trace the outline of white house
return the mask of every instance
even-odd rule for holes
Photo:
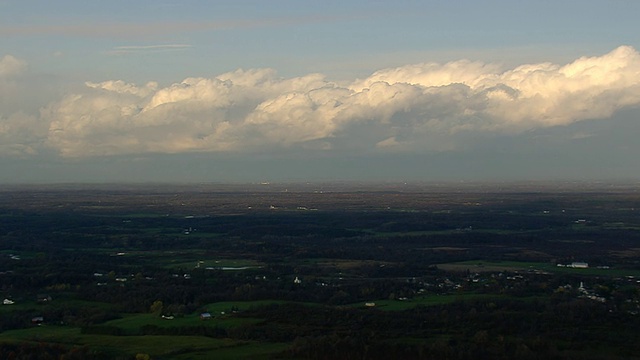
[[[571,263],[570,267],[575,268],[588,268],[588,263],[584,262],[572,262],[572,265]]]

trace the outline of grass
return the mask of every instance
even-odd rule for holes
[[[460,294],[434,295],[422,296],[403,301],[386,299],[371,301],[375,303],[374,308],[387,311],[400,311],[414,308],[418,306],[431,306],[448,304],[460,301],[464,301],[478,299],[488,299],[501,297],[498,295],[486,294],[462,293]],[[364,303],[361,302],[350,305],[356,307],[365,307]]]
[[[43,305],[38,304],[34,301],[28,301],[24,302],[16,300],[16,303],[11,305],[0,305],[0,313],[4,313],[21,310],[33,310],[34,312],[38,312],[42,307]]]
[[[119,319],[109,321],[103,325],[118,327],[123,329],[126,334],[137,334],[142,327],[146,325],[152,325],[165,328],[172,327],[208,326],[226,328],[231,328],[245,324],[256,323],[261,319],[243,318],[239,318],[229,315],[221,316],[212,312],[213,318],[205,321],[201,320],[199,314],[190,314],[183,317],[176,317],[172,320],[164,319],[157,315],[153,314],[128,314]]]
[[[152,357],[159,357],[177,359],[267,359],[287,348],[288,344],[211,338],[200,336],[172,336],[150,335],[140,336],[140,329],[147,324],[162,327],[176,327],[207,326],[229,328],[258,322],[262,319],[236,317],[231,312],[232,308],[242,311],[252,307],[285,302],[272,300],[259,301],[220,302],[207,305],[203,309],[212,314],[213,318],[205,321],[201,320],[198,312],[169,320],[164,319],[154,314],[127,314],[122,318],[106,322],[100,326],[112,326],[122,329],[125,336],[115,336],[99,334],[83,334],[78,327],[46,325],[17,330],[7,331],[0,334],[0,343],[42,342],[59,344],[67,346],[84,346],[111,354],[110,356],[123,355],[148,354]],[[26,308],[38,308],[33,301],[18,306]],[[18,309],[14,305],[6,308]]]
[[[228,339],[216,339],[199,336],[118,336],[81,334],[79,328],[51,326],[41,326],[33,328],[9,331],[0,334],[0,342],[42,342],[55,343],[70,346],[87,346],[94,349],[99,349],[114,354],[125,354],[134,355],[138,353],[148,354],[152,357],[169,357],[173,359],[218,359],[267,358],[271,355],[282,351],[286,348],[287,344],[264,343],[249,341],[239,341]]]
[[[582,268],[560,267],[552,263],[542,262],[497,261],[472,260],[461,262],[438,264],[438,268],[447,271],[464,271],[468,270],[474,272],[522,271],[540,271],[552,273],[565,273],[604,276],[616,277],[635,276],[640,276],[640,270],[611,268],[607,269],[597,268],[592,267],[588,268]]]
[[[351,259],[347,260],[343,259],[325,258],[311,258],[309,259],[304,259],[299,263],[317,265],[315,266],[324,267],[335,268],[339,270],[348,270],[353,269],[364,266],[376,266],[392,264],[393,263],[388,262],[369,260],[363,260]]]
[[[259,360],[260,359],[272,359],[274,354],[280,353],[288,348],[289,344],[277,343],[244,342],[238,346],[223,347],[207,352],[201,352],[193,355],[187,354],[184,356],[176,356],[175,359],[214,359],[218,360],[251,359]],[[194,357],[196,355],[199,357]]]
[[[0,305],[0,313],[5,313],[15,311],[32,311],[36,314],[45,311],[50,311],[51,309],[68,308],[99,308],[105,310],[113,308],[113,305],[101,302],[80,300],[67,297],[56,292],[53,299],[50,303],[44,304],[39,303],[33,300],[29,300],[15,299],[15,303],[11,305]]]
[[[0,255],[6,256],[11,255],[9,254],[18,256],[21,260],[11,260],[16,262],[17,263],[22,260],[35,258],[39,253],[34,251],[16,250],[0,250]]]
[[[201,260],[200,268],[213,267],[242,267],[257,268],[265,264],[249,259],[237,259],[211,258],[205,251],[199,250],[187,250],[173,251],[124,250],[125,256],[134,256],[142,261],[152,261],[154,265],[160,266],[171,269],[175,269],[179,268],[186,269],[191,269],[196,267]],[[102,252],[112,254],[120,251],[116,249],[98,249]],[[92,252],[97,249],[91,249]]]
[[[175,359],[236,359],[249,358],[254,359],[267,358],[286,349],[287,344],[267,343],[226,339],[216,339],[199,336],[139,336],[139,330],[146,325],[164,327],[214,326],[224,328],[229,328],[262,321],[259,319],[234,317],[230,310],[234,307],[241,311],[256,306],[282,302],[265,300],[267,301],[221,302],[207,305],[205,309],[213,315],[212,319],[204,321],[199,318],[199,312],[168,320],[164,319],[154,314],[126,314],[123,318],[109,321],[102,325],[120,328],[126,336],[115,336],[95,334],[82,334],[80,328],[46,325],[25,329],[9,331],[0,334],[0,342],[41,342],[54,343],[70,346],[85,346],[115,354],[126,354],[133,355],[139,353],[149,354],[153,357],[160,356]],[[225,315],[220,314],[224,311]]]
[[[234,316],[231,310],[233,308],[242,311],[255,307],[277,303],[279,304],[286,303],[286,301],[266,300],[254,301],[219,302],[206,305],[202,308],[202,312],[209,312],[213,318],[204,321],[200,319],[200,312],[177,317],[171,320],[162,318],[156,314],[125,314],[122,318],[108,321],[104,325],[120,328],[127,334],[136,335],[143,326],[150,325],[166,328],[173,327],[207,326],[224,328],[226,329],[258,322],[262,319],[239,317]]]
[[[519,230],[519,231],[503,229],[474,229],[469,232],[463,229],[447,229],[445,230],[427,230],[405,231],[388,231],[390,232],[367,230],[371,235],[375,237],[411,236],[418,236],[441,235],[446,235],[468,233],[499,234],[504,235],[538,231],[536,230]]]
[[[537,269],[541,269],[543,265],[549,265],[545,263],[528,262],[506,261],[495,261],[473,260],[466,261],[442,264],[437,264],[438,268],[447,271],[465,271],[467,270],[475,272],[519,271]]]
[[[263,306],[273,304],[281,304],[288,303],[287,301],[279,300],[257,300],[255,301],[246,301],[224,302],[220,302],[208,304],[203,307],[208,312],[212,313],[212,315],[219,314],[223,311],[228,312],[232,307],[236,307],[239,311],[243,311],[255,307]]]
[[[252,260],[242,259],[221,259],[217,260],[209,259],[204,259],[204,256],[200,256],[199,258],[195,258],[187,261],[183,258],[182,260],[178,259],[173,260],[168,262],[165,266],[171,268],[190,268],[195,267],[198,262],[201,261],[200,266],[202,268],[212,267],[217,268],[227,267],[236,268],[241,268],[245,267],[250,268],[256,268],[262,266],[263,264]]]

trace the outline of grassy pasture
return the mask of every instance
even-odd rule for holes
[[[132,250],[124,252],[124,257],[135,257],[143,261],[148,261],[154,265],[166,268],[173,269],[181,268],[186,269],[191,269],[196,267],[201,260],[200,268],[215,267],[250,267],[250,268],[263,266],[265,264],[249,259],[239,259],[213,258],[204,251],[200,250],[161,251],[146,251]],[[112,254],[116,251],[112,249],[106,249],[103,251]]]
[[[400,311],[414,308],[418,306],[431,306],[448,304],[460,301],[465,301],[477,299],[484,299],[499,298],[499,295],[485,294],[461,293],[459,294],[435,295],[421,296],[406,300],[401,301],[397,300],[384,299],[372,301],[376,306],[372,308],[388,311]],[[361,302],[350,305],[356,307],[365,307],[364,303]]]
[[[280,304],[287,303],[287,301],[277,300],[258,300],[254,301],[244,301],[224,302],[220,302],[208,304],[203,307],[206,311],[212,313],[212,315],[219,314],[224,311],[228,313],[232,307],[236,307],[239,311],[243,311],[251,308],[273,304]]]
[[[282,351],[286,348],[286,344],[263,343],[248,341],[237,341],[229,339],[216,339],[199,336],[182,336],[178,339],[174,336],[118,336],[81,334],[79,328],[51,326],[42,326],[31,328],[4,332],[0,337],[0,342],[42,342],[55,343],[67,346],[88,346],[95,349],[99,349],[114,355],[134,355],[139,353],[148,354],[152,357],[157,357],[181,359],[218,359],[267,358],[272,354]]]
[[[601,276],[618,277],[633,276],[637,277],[640,276],[640,270],[617,268],[609,268],[609,269],[593,267],[585,268],[560,267],[552,263],[540,262],[499,261],[470,260],[472,261],[455,262],[453,263],[437,264],[438,268],[447,271],[464,271],[468,270],[472,272],[488,272],[511,271],[539,271],[551,273],[566,273]]]
[[[247,324],[257,323],[261,319],[239,317],[235,317],[232,312],[232,308],[242,311],[255,307],[277,303],[278,304],[287,303],[284,301],[266,300],[254,301],[221,302],[209,304],[203,307],[202,312],[208,312],[212,315],[212,319],[204,320],[199,319],[201,311],[171,319],[164,319],[155,314],[125,314],[122,318],[109,321],[103,325],[117,327],[123,329],[126,334],[137,334],[142,326],[151,325],[160,327],[207,326],[226,328],[230,328]]]
[[[422,236],[445,235],[452,235],[468,233],[469,231],[462,229],[448,229],[444,230],[426,230],[404,231],[377,231],[369,230],[366,232],[375,237],[401,237]],[[478,229],[475,228],[470,232],[475,233],[508,235],[539,231],[537,230],[520,230],[496,229]]]
[[[181,267],[187,267],[191,266],[195,267],[198,261],[203,261],[200,263],[200,267],[203,268],[211,267],[218,268],[228,267],[233,268],[240,268],[244,267],[251,268],[256,268],[261,266],[265,264],[253,260],[247,259],[208,259],[204,256],[198,259],[187,261],[183,263],[176,261],[170,263],[168,267],[172,268]]]
[[[138,333],[139,329],[147,325],[152,325],[165,328],[172,327],[208,326],[224,328],[229,328],[260,321],[260,319],[242,318],[238,318],[231,316],[221,316],[219,312],[216,314],[212,312],[213,318],[205,321],[201,320],[199,314],[191,314],[174,318],[170,320],[161,318],[157,315],[151,314],[126,314],[120,319],[108,321],[105,325],[117,327],[123,329],[128,334],[134,334]]]
[[[6,313],[14,311],[23,310],[21,311],[28,310],[33,310],[34,313],[38,311],[43,306],[34,301],[20,301],[16,300],[15,304],[9,305],[0,305],[0,313]]]
[[[321,258],[314,258],[310,259],[305,259],[300,262],[306,264],[312,264],[320,267],[327,268],[334,268],[338,270],[346,270],[355,269],[364,266],[373,266],[388,265],[393,264],[390,262],[367,260],[350,259],[348,260],[343,259]]]
[[[40,342],[55,343],[67,346],[87,346],[117,355],[144,353],[153,357],[158,356],[180,359],[237,359],[248,358],[255,359],[266,358],[285,349],[288,344],[266,343],[225,339],[217,339],[199,336],[184,336],[138,335],[142,327],[149,325],[160,327],[181,327],[204,326],[230,328],[261,321],[261,319],[235,317],[231,312],[232,307],[241,311],[257,306],[285,302],[264,300],[260,301],[223,302],[209,304],[202,309],[214,315],[210,320],[201,320],[198,312],[168,320],[153,314],[125,314],[122,318],[109,321],[101,325],[120,328],[126,336],[116,336],[97,334],[82,334],[80,328],[63,326],[45,325],[24,329],[3,332],[0,336],[0,342]]]
[[[0,305],[0,313],[8,313],[14,311],[32,311],[36,315],[46,310],[47,311],[52,309],[67,308],[88,308],[93,309],[97,308],[105,310],[112,308],[114,306],[107,303],[92,301],[87,301],[70,298],[61,293],[53,293],[53,301],[47,304],[43,304],[39,303],[34,299],[25,300],[21,298],[14,299],[16,303],[9,305]]]
[[[77,346],[85,346],[105,352],[114,356],[142,354],[149,354],[152,358],[157,357],[176,359],[264,359],[270,358],[275,354],[286,349],[287,344],[212,338],[201,336],[189,336],[139,335],[142,327],[149,325],[160,327],[183,327],[206,326],[225,328],[231,328],[261,321],[262,319],[235,317],[230,309],[246,310],[252,307],[284,302],[285,301],[266,300],[262,301],[221,302],[205,305],[202,310],[213,314],[210,320],[200,320],[200,311],[170,320],[164,319],[155,314],[124,314],[122,318],[109,321],[99,326],[106,326],[120,328],[125,336],[116,336],[100,334],[82,334],[80,327],[62,326],[46,324],[18,330],[5,331],[0,336],[0,343],[43,343],[54,343],[70,347]],[[32,301],[10,306],[5,306],[0,309],[38,309],[43,307]],[[105,306],[109,304],[92,303],[77,301],[72,306],[92,305],[97,306]],[[51,307],[54,303],[44,306]]]

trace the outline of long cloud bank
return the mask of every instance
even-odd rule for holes
[[[209,78],[189,78],[164,88],[153,82],[139,86],[121,81],[87,82],[84,88],[44,107],[36,117],[20,113],[3,114],[0,108],[0,152],[7,154],[32,154],[52,148],[63,157],[78,157],[149,153],[212,152],[261,152],[284,149],[366,151],[436,151],[456,147],[454,138],[460,134],[487,133],[517,133],[532,129],[562,125],[588,119],[607,119],[620,109],[640,104],[640,54],[632,47],[622,46],[607,54],[595,57],[583,57],[565,65],[547,63],[529,64],[506,70],[497,65],[463,60],[443,64],[425,63],[381,70],[366,78],[344,83],[331,82],[318,73],[283,80],[271,69],[240,70]],[[18,59],[7,56],[0,60],[0,93],[18,79],[26,65]]]

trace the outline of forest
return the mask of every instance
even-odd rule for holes
[[[638,184],[562,183],[464,184],[334,184],[142,185],[79,184],[8,186],[0,190],[0,356],[4,359],[466,359],[640,359],[640,209]]]

